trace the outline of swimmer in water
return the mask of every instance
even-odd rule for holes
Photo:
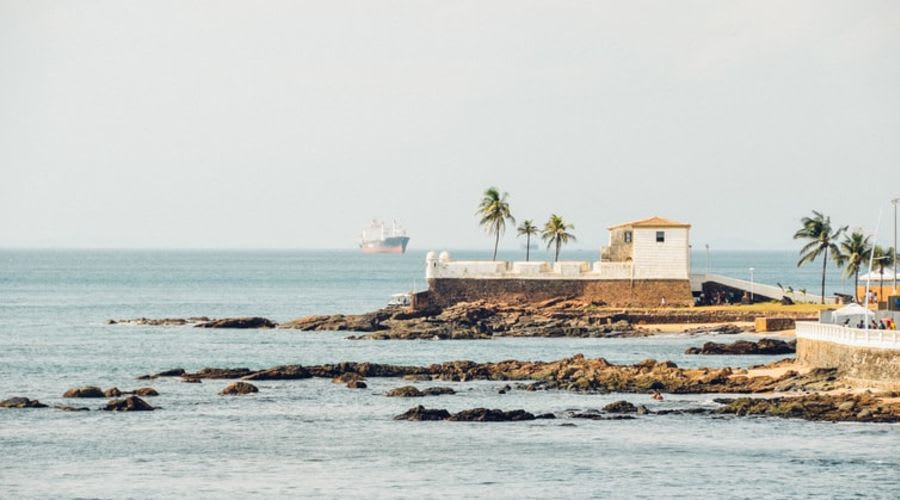
[[[661,393],[657,390],[653,390],[651,395],[652,399],[660,401],[664,399]]]

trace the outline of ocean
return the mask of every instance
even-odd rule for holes
[[[152,384],[162,395],[146,399],[161,410],[146,413],[64,412],[53,410],[0,410],[0,498],[126,498],[288,496],[395,498],[465,497],[794,498],[897,497],[900,487],[900,426],[755,418],[715,418],[707,416],[649,416],[623,421],[555,420],[512,423],[406,422],[391,418],[417,404],[454,411],[478,406],[545,412],[597,408],[621,398],[656,409],[712,404],[716,395],[669,395],[661,403],[633,394],[594,395],[516,391],[499,395],[500,382],[417,383],[420,387],[450,385],[458,394],[420,399],[386,398],[383,392],[408,382],[370,378],[368,390],[351,390],[322,379],[258,382],[259,394],[235,398],[216,395],[227,381],[186,384],[174,379],[135,381],[137,375],[170,368],[237,367],[261,368],[281,364],[314,364],[345,361],[422,364],[462,359],[491,362],[506,359],[553,360],[579,353],[623,364],[651,358],[673,360],[681,366],[746,366],[776,360],[780,357],[688,357],[683,351],[712,337],[678,335],[622,339],[511,338],[485,341],[350,341],[345,333],[272,330],[209,330],[186,327],[141,327],[104,324],[110,318],[260,315],[279,322],[307,314],[370,311],[383,305],[392,293],[423,288],[424,251],[400,255],[364,255],[350,251],[0,250],[0,399],[21,395],[50,404],[73,404],[60,398],[65,389],[87,384],[128,389]],[[713,252],[709,271],[747,279],[752,266],[756,281],[818,291],[819,265],[797,268],[795,252]],[[830,268],[827,293],[851,290],[852,285]],[[455,259],[485,258],[486,252],[450,252]],[[570,251],[562,258],[591,260],[594,253]],[[695,252],[694,271],[706,269],[706,255]],[[103,400],[77,400],[74,404],[98,407]]]

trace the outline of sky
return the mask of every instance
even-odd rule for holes
[[[356,248],[360,230],[373,218],[396,219],[409,229],[412,249],[479,248],[493,244],[473,215],[483,190],[491,185],[509,193],[513,216],[542,223],[555,212],[574,225],[578,248],[595,249],[606,243],[608,225],[655,215],[692,223],[692,245],[726,249],[798,249],[792,237],[800,218],[817,208],[838,223],[871,232],[879,225],[879,242],[893,237],[891,199],[900,195],[900,2],[894,1],[485,1],[91,1],[0,0],[0,247],[169,248]],[[514,231],[507,231],[500,246],[518,248]]]

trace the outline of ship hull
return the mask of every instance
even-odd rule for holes
[[[363,253],[372,254],[400,254],[405,253],[407,245],[409,241],[409,237],[403,236],[398,237],[390,237],[383,240],[367,241],[360,244],[360,247]]]

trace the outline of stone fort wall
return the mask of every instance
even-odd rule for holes
[[[659,306],[663,297],[670,306],[693,306],[693,299],[689,280],[662,279],[650,280],[608,280],[560,279],[545,280],[527,279],[432,278],[428,280],[429,290],[415,295],[413,307],[420,308],[432,306],[445,307],[461,302],[469,302],[477,300],[487,300],[501,302],[535,302],[564,297],[592,301],[600,301],[614,307],[652,307]]]
[[[900,352],[895,349],[886,349],[863,347],[798,337],[796,355],[798,362],[809,366],[837,368],[843,375],[890,389],[900,389]]]

